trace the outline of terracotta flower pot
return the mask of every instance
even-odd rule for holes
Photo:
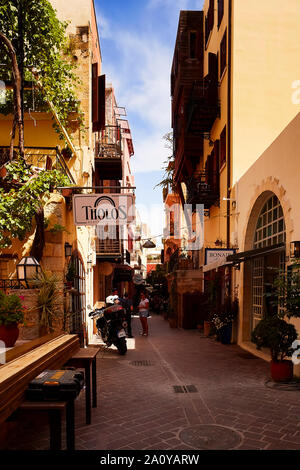
[[[203,331],[205,336],[209,336],[210,335],[211,327],[211,322],[209,321],[204,321],[204,331]]]
[[[283,360],[278,362],[272,361],[270,366],[272,379],[276,382],[279,382],[292,380],[293,376],[293,365],[292,361],[287,360]]]
[[[6,347],[13,347],[15,344],[19,336],[19,329],[17,324],[12,324],[10,325],[1,325],[0,328],[0,340],[4,342]]]
[[[73,190],[71,189],[62,189],[62,194],[64,197],[68,197],[72,196],[72,194]]]

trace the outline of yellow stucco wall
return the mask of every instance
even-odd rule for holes
[[[233,122],[233,183],[237,181],[242,175],[270,144],[299,111],[300,107],[292,102],[292,96],[296,90],[292,88],[293,82],[300,79],[300,45],[299,36],[300,4],[299,0],[289,0],[285,2],[278,0],[233,0],[233,106],[232,110]]]
[[[253,249],[253,236],[260,211],[266,199],[273,193],[278,197],[283,210],[286,227],[286,250],[287,262],[290,263],[289,257],[290,241],[300,240],[300,221],[298,212],[300,196],[299,176],[297,170],[299,163],[298,149],[300,148],[300,113],[299,113],[275,140],[240,179],[235,185],[233,195],[237,203],[232,220],[238,239],[239,251],[245,251]],[[244,300],[249,293],[251,286],[245,283],[244,272],[246,266],[242,262],[240,270],[235,272],[235,283],[238,289],[241,309],[240,316],[238,341],[240,345],[250,339],[247,335],[247,313],[243,311],[244,307]],[[292,320],[300,336],[300,319]],[[295,373],[300,374],[299,365]]]

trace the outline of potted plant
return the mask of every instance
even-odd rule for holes
[[[66,147],[62,149],[61,153],[64,158],[66,159],[70,159],[73,155],[72,151],[67,145]]]
[[[75,265],[73,261],[71,261],[68,266],[67,272],[65,278],[66,282],[66,286],[71,289],[73,287],[74,277],[75,279],[76,270]]]
[[[232,324],[236,319],[238,315],[238,301],[236,297],[232,302],[230,298],[231,297],[227,297],[219,311],[212,316],[212,322],[218,337],[222,344],[231,344],[232,328]]]
[[[277,382],[291,380],[293,377],[293,362],[284,358],[291,357],[295,349],[292,349],[292,343],[297,339],[297,333],[294,325],[288,323],[277,315],[267,315],[256,326],[252,333],[252,340],[256,345],[258,350],[264,347],[270,348],[271,358],[271,376],[273,380]]]
[[[23,300],[23,298],[15,294],[6,294],[0,290],[0,339],[5,343],[6,347],[13,347],[19,336],[19,331],[18,324],[24,322],[24,312],[25,308],[22,304],[21,300]]]
[[[60,314],[62,315],[62,298],[59,286],[60,280],[57,275],[42,270],[36,277],[33,282],[38,291],[35,309],[36,307],[39,313],[40,336],[50,333],[54,331],[54,322],[58,319]]]

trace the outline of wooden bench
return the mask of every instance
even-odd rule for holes
[[[24,401],[19,407],[15,415],[19,416],[27,412],[41,413],[47,413],[49,418],[50,438],[50,450],[62,450],[62,416],[66,413],[66,432],[67,450],[74,450],[75,446],[74,425],[74,414],[67,416],[68,412],[67,407],[67,402],[34,402]]]
[[[86,424],[91,424],[91,389],[92,391],[92,404],[93,408],[97,407],[97,387],[96,364],[96,357],[99,352],[102,349],[98,347],[89,347],[85,348],[81,348],[69,359],[65,365],[85,369],[85,380],[86,388],[85,392],[86,402]],[[92,380],[92,386],[90,385]]]

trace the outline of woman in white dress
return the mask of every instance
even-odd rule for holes
[[[148,323],[147,319],[149,315],[149,301],[146,297],[144,293],[141,293],[141,299],[138,307],[139,309],[139,314],[142,327],[142,331],[140,334],[144,336],[148,336]]]

